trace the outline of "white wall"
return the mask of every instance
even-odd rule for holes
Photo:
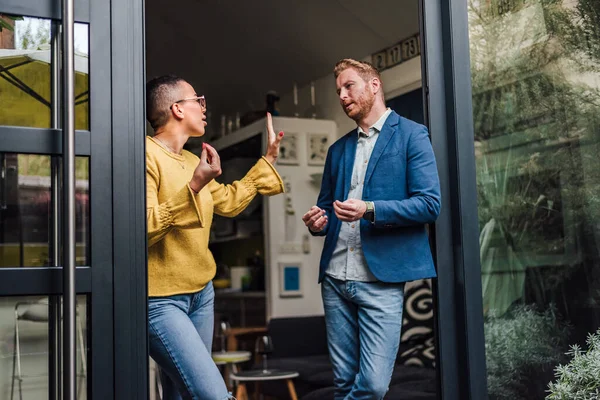
[[[301,217],[316,201],[319,189],[311,183],[311,174],[318,174],[323,172],[323,166],[310,166],[307,162],[307,132],[314,132],[329,133],[330,141],[336,140],[337,132],[334,122],[329,121],[306,119],[284,118],[274,118],[274,127],[276,131],[295,132],[300,135],[298,151],[299,165],[287,165],[277,164],[277,170],[284,180],[290,184],[291,189],[288,193],[268,198],[266,204],[269,218],[268,225],[268,270],[267,283],[269,288],[268,295],[268,311],[269,317],[303,316],[310,315],[323,315],[323,309],[320,291],[320,287],[317,283],[320,257],[324,238],[308,236],[309,240],[309,254],[301,251],[302,239],[308,232],[302,221]],[[280,279],[279,266],[280,262],[302,263],[300,286],[303,292],[301,297],[280,297]],[[300,252],[288,253],[282,252],[281,247],[286,242],[286,227],[292,230],[293,242],[300,248]],[[286,220],[286,198],[288,194],[295,214]]]

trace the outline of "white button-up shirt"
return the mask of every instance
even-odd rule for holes
[[[337,242],[329,265],[326,271],[327,274],[336,279],[346,281],[350,280],[368,282],[377,281],[369,269],[363,253],[360,234],[360,220],[352,222],[342,222]],[[348,199],[362,199],[365,175],[371,155],[381,130],[391,112],[390,108],[365,132],[358,126],[358,139]]]

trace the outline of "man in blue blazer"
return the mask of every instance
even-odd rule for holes
[[[334,143],[328,151],[318,202],[302,218],[312,235],[326,236],[320,263],[319,282],[321,283],[330,355],[334,372],[335,400],[382,399],[388,389],[400,341],[405,282],[436,276],[425,225],[435,221],[440,211],[440,190],[436,164],[427,128],[400,116],[385,106],[381,76],[371,64],[346,58],[337,63],[334,70],[339,101],[346,114],[357,123],[357,127]]]

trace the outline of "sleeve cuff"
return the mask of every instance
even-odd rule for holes
[[[254,189],[260,194],[269,196],[284,193],[284,185],[282,179],[272,164],[263,156],[241,181],[248,190]]]
[[[194,192],[188,184],[173,197],[166,202],[167,207],[173,219],[173,225],[182,228],[190,228],[203,227],[204,223],[200,203],[199,195]]]

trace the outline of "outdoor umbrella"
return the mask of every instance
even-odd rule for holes
[[[0,125],[22,126],[46,128],[50,126],[51,74],[49,50],[28,50],[0,49]],[[75,54],[75,128],[81,130],[89,130],[89,85],[88,70],[89,60],[87,55]]]

